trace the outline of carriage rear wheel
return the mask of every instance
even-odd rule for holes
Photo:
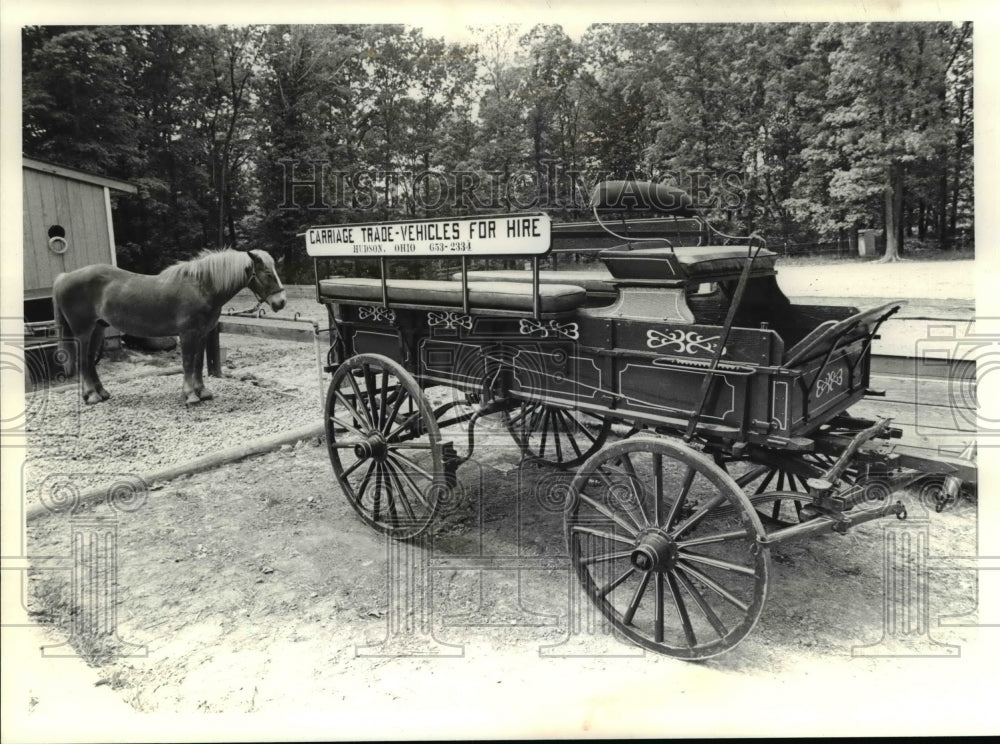
[[[335,476],[342,491],[359,516],[372,527],[400,539],[412,538],[424,532],[434,520],[446,488],[440,434],[430,405],[414,378],[397,362],[379,355],[366,354],[349,358],[334,371],[327,395],[325,424],[328,449]]]
[[[755,510],[741,489],[726,472],[707,457],[678,442],[644,435],[610,445],[586,461],[574,480],[566,520],[567,545],[578,577],[593,603],[620,633],[646,649],[684,659],[703,659],[722,653],[739,643],[755,626],[765,603],[769,571],[769,549],[758,542],[765,534]]]
[[[533,401],[525,401],[518,406],[502,414],[504,424],[525,456],[531,459],[542,461],[563,469],[575,468],[604,446],[611,429],[611,422],[601,416],[584,411],[562,408]]]

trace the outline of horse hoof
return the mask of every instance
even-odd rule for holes
[[[214,400],[214,394],[210,392],[210,391],[206,389],[202,389],[198,394],[199,398],[203,401],[210,400]]]
[[[101,402],[104,400],[97,391],[91,391],[83,395],[84,403],[88,405],[93,405]]]
[[[102,388],[97,391],[97,392],[100,397],[103,401],[109,400],[112,395]]]
[[[199,398],[197,394],[193,392],[187,394],[186,399],[186,404],[190,405],[193,404],[197,404],[201,402],[201,398]]]

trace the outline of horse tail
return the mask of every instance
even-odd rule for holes
[[[53,306],[53,314],[59,340],[55,360],[62,367],[67,378],[73,375],[74,369],[74,335],[66,317],[59,306],[59,292],[61,281],[66,274],[59,274],[54,281],[52,298]]]

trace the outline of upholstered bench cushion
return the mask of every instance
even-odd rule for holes
[[[386,282],[389,302],[427,306],[462,307],[463,299],[461,283],[451,281],[391,279]],[[486,310],[510,310],[532,312],[534,294],[530,283],[508,282],[473,282],[469,281],[469,309]],[[382,285],[380,279],[366,278],[332,278],[319,281],[321,298],[335,301],[380,303],[382,299]],[[586,292],[581,286],[545,283],[539,286],[540,312],[547,313],[573,311],[586,301]]]
[[[547,270],[539,272],[540,283],[570,284],[582,287],[589,293],[605,293],[616,294],[616,288],[613,283],[614,279],[609,272],[603,270],[597,271],[556,271]],[[469,281],[504,282],[530,283],[532,279],[532,270],[477,270],[468,272]],[[461,281],[461,271],[451,275],[452,280]]]

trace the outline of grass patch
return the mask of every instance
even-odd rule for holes
[[[89,613],[74,596],[68,573],[63,571],[44,571],[30,570],[29,575],[28,614],[39,623],[55,628],[68,638],[69,645],[91,667],[102,667],[113,663],[123,654],[124,646],[117,638],[113,628],[104,627],[103,619],[114,612],[114,607],[93,607]],[[114,601],[113,598],[101,598],[106,601]]]

